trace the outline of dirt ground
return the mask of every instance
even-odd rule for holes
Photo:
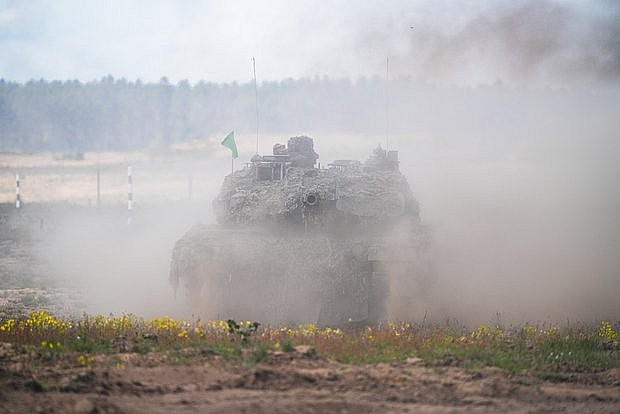
[[[180,357],[161,354],[123,354],[96,357],[91,367],[64,367],[59,364],[47,364],[36,368],[20,363],[8,345],[4,345],[0,354],[0,370],[2,381],[0,392],[0,411],[14,413],[157,413],[184,412],[235,413],[360,413],[409,412],[432,413],[558,412],[581,413],[589,412],[620,413],[620,370],[574,375],[564,382],[544,381],[529,374],[510,374],[495,368],[469,370],[456,367],[431,367],[416,359],[398,363],[364,366],[346,365],[319,357],[298,347],[293,353],[270,352],[260,364],[245,366],[224,361],[219,355],[204,355],[188,350]]]

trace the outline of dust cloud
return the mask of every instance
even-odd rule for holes
[[[122,174],[112,175],[112,167],[100,173],[108,185],[102,189],[113,193],[102,199],[101,205],[69,203],[41,203],[41,209],[50,208],[36,215],[42,217],[41,225],[31,231],[40,239],[36,253],[48,266],[48,276],[52,284],[62,288],[76,289],[82,309],[66,309],[70,312],[80,311],[108,314],[132,313],[146,317],[168,316],[192,318],[192,311],[184,301],[181,293],[176,299],[168,278],[172,249],[175,243],[193,224],[209,221],[211,210],[210,194],[214,194],[219,188],[219,181],[229,162],[215,159],[207,163],[190,157],[183,161],[145,161],[133,164],[133,208],[129,213],[126,200],[127,176]],[[94,186],[82,189],[82,194],[94,195]],[[188,186],[188,177],[193,177],[191,195]],[[121,165],[114,169],[126,172],[126,166]],[[63,179],[70,181],[70,174]]]
[[[451,318],[468,323],[509,323],[617,319],[620,312],[620,221],[617,216],[620,209],[620,144],[618,140],[620,97],[616,92],[563,91],[531,88],[524,89],[497,86],[484,88],[456,88],[418,89],[411,101],[410,118],[398,116],[399,107],[391,113],[389,144],[400,151],[401,169],[407,177],[421,206],[422,221],[431,228],[433,278],[422,287],[415,279],[393,281],[391,318],[442,321]],[[371,148],[371,138],[346,141],[347,149],[329,147],[338,158],[347,158],[345,151],[362,158]],[[374,142],[386,146],[386,137],[376,136]],[[408,295],[406,302],[396,295]]]
[[[493,117],[450,137],[433,136],[412,141],[402,138],[401,166],[421,203],[423,219],[431,228],[436,279],[412,308],[418,316],[426,312],[436,319],[454,318],[473,323],[497,321],[496,314],[500,314],[503,322],[588,320],[605,318],[616,319],[620,313],[618,298],[620,294],[620,192],[617,185],[620,174],[620,143],[617,139],[618,121],[614,114],[618,106],[587,108],[588,98],[577,94],[557,105],[541,106],[536,104],[545,98],[535,92],[526,92],[526,99],[517,105],[506,105],[500,109],[511,114],[512,123],[493,125]],[[488,107],[472,108],[463,118],[478,118],[497,109]],[[459,123],[452,116],[438,109],[437,119],[447,123]],[[412,309],[396,309],[394,314],[405,319]],[[528,119],[532,114],[535,107],[535,121]]]
[[[442,321],[453,318],[469,324],[501,322],[505,323],[585,321],[619,317],[620,277],[620,193],[617,184],[620,173],[620,142],[616,139],[619,126],[614,107],[591,104],[601,99],[606,103],[611,98],[579,93],[565,95],[561,105],[539,105],[548,92],[520,91],[520,98],[497,108],[493,100],[481,102],[475,89],[454,92],[479,103],[453,111],[437,105],[435,118],[422,124],[412,119],[412,134],[389,133],[390,148],[398,149],[402,172],[406,175],[421,206],[422,222],[429,227],[432,275],[421,282],[413,270],[408,278],[392,281],[392,300],[389,309],[391,319]],[[88,310],[99,312],[131,312],[147,316],[166,314],[189,318],[198,314],[198,309],[190,307],[184,291],[180,288],[175,299],[168,277],[174,243],[197,222],[213,224],[210,201],[215,197],[227,169],[225,158],[199,178],[208,182],[194,203],[168,201],[145,203],[136,210],[133,225],[126,225],[127,213],[123,205],[104,213],[64,216],[51,234],[45,256],[71,285],[85,288]],[[339,158],[365,159],[377,144],[385,145],[385,136],[339,136],[308,132],[316,137],[315,147],[322,163]],[[486,118],[487,113],[506,110],[510,127]],[[258,297],[248,296],[243,300],[244,315]],[[406,120],[392,127],[396,130],[408,128]],[[433,97],[420,94],[416,99],[433,101]],[[500,89],[499,95],[513,93],[511,89]],[[265,138],[263,145],[268,148],[271,139]],[[308,321],[314,321],[316,314],[308,315]]]
[[[609,159],[605,165],[580,154],[571,159],[517,160],[498,156],[490,160],[451,152],[445,147],[441,153],[428,154],[429,159],[424,166],[410,165],[414,190],[421,201],[424,220],[430,226],[433,239],[432,255],[436,278],[415,305],[417,315],[427,312],[436,319],[454,318],[476,323],[494,321],[497,313],[502,315],[503,322],[587,320],[605,318],[617,318],[620,308],[616,299],[620,293],[620,228],[617,217],[620,197],[614,183],[619,175],[617,160]],[[411,309],[399,309],[396,315],[404,318]]]
[[[496,322],[498,313],[504,323],[616,319],[620,313],[620,225],[620,192],[617,184],[620,177],[620,119],[617,115],[620,97],[616,92],[561,91],[494,86],[483,88],[419,88],[408,102],[393,105],[387,143],[385,134],[327,134],[320,128],[300,132],[315,138],[315,147],[323,165],[334,159],[365,159],[378,144],[399,150],[400,166],[421,206],[422,222],[429,226],[433,275],[421,285],[412,271],[411,280],[393,280],[391,319],[442,321],[450,317],[471,324]],[[143,315],[171,314],[190,318],[195,311],[189,307],[181,289],[175,301],[168,277],[173,245],[194,223],[214,224],[210,204],[230,168],[229,161],[225,157],[202,160],[195,166],[195,199],[191,204],[167,199],[163,193],[156,202],[137,202],[134,222],[128,227],[125,206],[118,205],[110,212],[64,217],[50,234],[50,247],[44,253],[60,276],[87,290],[88,310],[103,312],[133,312]],[[239,135],[240,159],[250,159],[255,142],[251,134]],[[267,149],[301,131],[265,135],[261,146]],[[145,171],[136,186],[156,183],[158,174]],[[167,165],[162,168],[170,175],[176,167]],[[251,298],[244,299],[244,307],[251,306]]]
[[[396,76],[411,76],[424,81],[445,84],[465,85],[488,84],[498,79],[512,85],[564,86],[581,85],[608,87],[620,80],[620,30],[617,22],[620,17],[620,5],[615,1],[581,2],[542,0],[521,0],[471,3],[450,1],[406,3],[393,3],[380,13],[375,10],[361,8],[355,14],[358,21],[349,34],[355,41],[356,47],[350,57],[352,67],[371,64],[377,74],[383,71],[376,57],[381,53],[390,58],[391,70]],[[344,37],[343,43],[347,43],[350,37]]]

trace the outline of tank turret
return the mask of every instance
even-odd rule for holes
[[[405,178],[398,169],[397,151],[385,151],[379,146],[365,163],[349,160],[338,160],[328,164],[328,168],[316,168],[318,154],[314,151],[311,137],[291,137],[287,146],[275,143],[272,155],[254,157],[246,167],[226,177],[220,192],[213,203],[217,220],[221,224],[253,225],[258,224],[266,226],[287,224],[294,227],[331,234],[344,230],[338,225],[346,222],[350,232],[378,230],[382,231],[403,217],[419,223],[419,206]]]

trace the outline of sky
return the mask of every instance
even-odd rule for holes
[[[521,0],[473,1],[424,0],[414,1],[345,1],[280,0],[266,1],[214,0],[209,1],[117,0],[104,1],[40,0],[24,1],[0,0],[0,78],[21,82],[34,79],[91,81],[109,75],[130,80],[157,81],[165,76],[174,81],[246,82],[252,79],[252,56],[256,59],[258,81],[320,76],[357,79],[361,76],[405,76],[431,83],[453,85],[491,84],[497,81],[517,85],[600,87],[617,84],[620,77],[620,3],[612,0],[586,1]]]

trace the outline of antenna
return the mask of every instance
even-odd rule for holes
[[[386,57],[386,78],[385,101],[385,138],[386,150],[389,150],[389,132],[388,134],[389,128],[389,57]]]
[[[258,96],[258,92],[256,74],[256,70],[255,59],[256,58],[252,57],[253,69],[253,75],[255,90],[255,96],[256,118],[256,154],[259,154],[259,119]]]

